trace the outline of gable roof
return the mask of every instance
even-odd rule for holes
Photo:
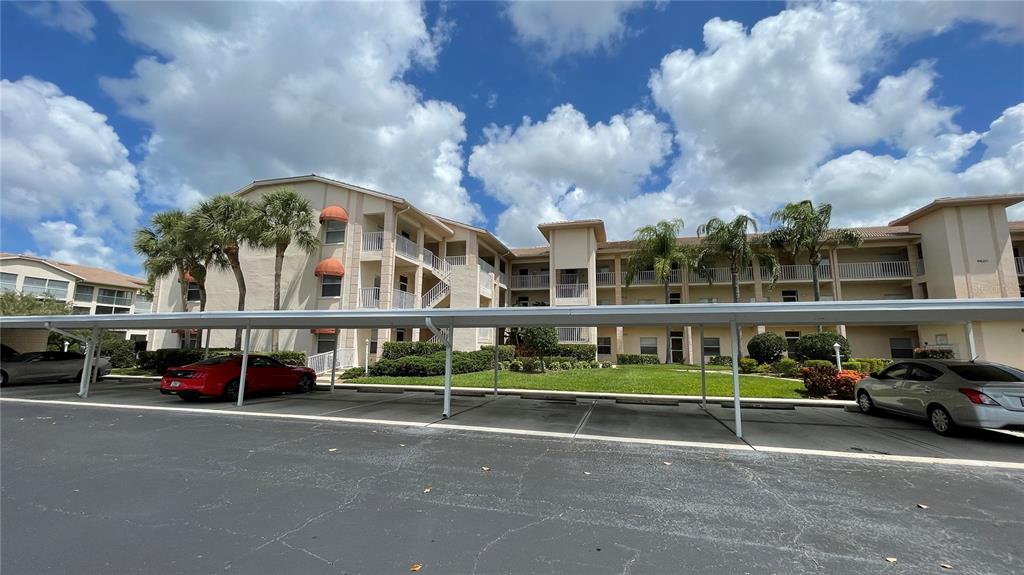
[[[987,195],[956,197],[944,197],[934,200],[928,204],[890,222],[890,226],[905,225],[915,220],[945,207],[951,207],[994,204],[1007,207],[1024,201],[1024,194],[1001,194],[997,195]]]
[[[132,289],[140,289],[148,286],[146,280],[118,272],[101,268],[53,260],[22,254],[0,253],[0,261],[6,261],[20,259],[41,263],[73,276],[84,283],[127,288]]]

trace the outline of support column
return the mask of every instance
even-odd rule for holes
[[[706,409],[707,394],[706,375],[706,366],[703,340],[704,342],[704,326],[702,323],[699,327],[700,335],[700,357],[701,379],[701,387],[702,399],[701,404],[702,408]]]
[[[243,353],[242,364],[239,383],[238,395],[236,403],[236,406],[240,407],[243,405],[247,374],[249,353],[251,341],[251,328],[246,326],[243,338]]]
[[[732,347],[732,368],[734,401],[735,433],[737,437],[742,438],[741,404],[740,397],[740,386],[738,361],[739,355],[739,327],[736,320],[732,320],[730,324]]]
[[[83,364],[82,374],[80,382],[80,389],[77,395],[82,398],[87,398],[89,393],[90,384],[92,379],[93,359],[94,352],[98,341],[98,328],[93,328],[87,343],[87,347]]]
[[[965,325],[966,329],[968,348],[969,360],[974,360],[977,356],[976,343],[974,334],[973,321],[968,321]]]
[[[762,281],[760,261],[758,257],[754,256],[751,263],[752,276],[754,284],[754,294],[756,302],[761,302],[764,298],[764,294]],[[765,333],[766,329],[764,325],[756,325],[756,332],[758,334]]]
[[[451,325],[443,331],[446,346],[445,365],[444,390],[443,417],[448,419],[451,415],[451,389],[452,367],[453,337],[453,330]]]
[[[494,383],[493,387],[494,395],[498,396],[499,372],[499,328],[494,328]]]
[[[333,346],[331,362],[331,370],[330,391],[333,392],[335,388],[337,361],[337,355],[339,343],[339,337],[340,329],[336,328]]]

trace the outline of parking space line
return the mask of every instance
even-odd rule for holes
[[[589,409],[585,413],[581,419],[579,423],[571,435],[575,438],[583,428],[589,419],[591,415],[594,410],[598,400],[592,400]]]
[[[196,408],[58,400],[52,400],[0,397],[0,403],[14,403],[109,408],[108,409],[219,415],[325,422],[351,423],[424,428],[428,427],[450,430],[577,440],[589,440],[612,443],[640,444],[672,447],[693,448],[809,456],[817,456],[883,462],[898,462],[937,465],[978,467],[1000,469],[1024,470],[1024,462],[998,461],[867,453],[750,445],[745,443],[721,443],[610,436],[496,427],[460,425],[451,423],[438,423],[330,416]]]

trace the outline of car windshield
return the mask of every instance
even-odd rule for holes
[[[949,369],[959,376],[969,381],[976,382],[1017,382],[1022,381],[1020,377],[1016,376],[1005,370],[995,366],[989,365],[949,365]]]
[[[27,353],[20,354],[5,360],[11,362],[25,362],[37,360],[42,359],[43,353],[41,352],[29,352]]]
[[[238,358],[236,356],[231,355],[227,356],[218,356],[205,359],[199,361],[194,363],[193,365],[217,365],[230,362]]]

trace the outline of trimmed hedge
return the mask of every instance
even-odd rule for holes
[[[393,360],[409,356],[429,356],[439,352],[445,352],[445,347],[444,343],[424,341],[413,341],[405,342],[389,341],[382,344],[381,360]]]
[[[955,355],[952,349],[919,348],[915,348],[913,352],[913,357],[916,359],[955,359]]]
[[[509,362],[515,359],[515,346],[509,345],[499,345],[498,350],[499,362]],[[494,347],[495,346],[487,345],[481,347],[481,350],[486,351],[491,354],[493,359]]]
[[[189,349],[165,348],[152,351],[139,352],[138,364],[140,368],[152,370],[161,373],[165,372],[168,368],[191,364],[203,360],[204,349]],[[276,352],[258,352],[253,355],[262,355],[271,357],[289,365],[302,366],[306,365],[306,354],[298,351],[280,351]],[[228,348],[212,348],[208,351],[210,356],[228,355],[239,354],[239,351]]]
[[[445,371],[445,355],[444,351],[426,356],[417,356],[413,355],[401,357],[397,359],[383,359],[369,367],[369,376],[379,376],[406,377],[411,376],[430,376],[443,375]],[[458,374],[489,370],[493,368],[493,351],[480,350],[471,352],[453,351],[452,356],[452,374]]]
[[[559,344],[552,355],[571,358],[575,361],[591,361],[595,359],[597,354],[597,346],[592,344]]]
[[[848,358],[851,354],[851,349],[848,340],[840,334],[833,332],[820,332],[803,335],[796,341],[794,358],[800,361],[813,360],[825,360],[833,362],[835,357],[835,352],[833,345],[838,342],[840,346],[840,353],[843,358]]]
[[[732,365],[732,355],[719,355],[717,356],[712,356],[707,359],[707,364],[712,365]]]
[[[739,359],[738,366],[740,374],[741,373],[747,374],[756,372],[758,368],[758,364],[757,360],[748,357],[744,357]]]
[[[803,363],[803,368],[808,368],[829,367],[835,369],[834,363],[830,361],[813,359],[815,360],[808,360]]]
[[[843,362],[843,367],[849,367],[849,369],[855,369],[855,367],[847,364],[856,363],[853,365],[859,365],[860,369],[856,370],[862,373],[868,373],[879,372],[883,370],[892,363],[892,359],[874,358],[853,358],[852,360]]]
[[[748,355],[759,363],[765,364],[769,364],[779,360],[787,349],[787,344],[784,338],[776,333],[772,332],[766,332],[753,336],[747,344]]]
[[[617,364],[622,365],[636,365],[659,364],[660,362],[657,356],[652,354],[619,354],[616,356]]]
[[[772,367],[775,372],[788,377],[795,378],[801,375],[801,364],[795,360],[787,358],[782,358],[775,362]]]

